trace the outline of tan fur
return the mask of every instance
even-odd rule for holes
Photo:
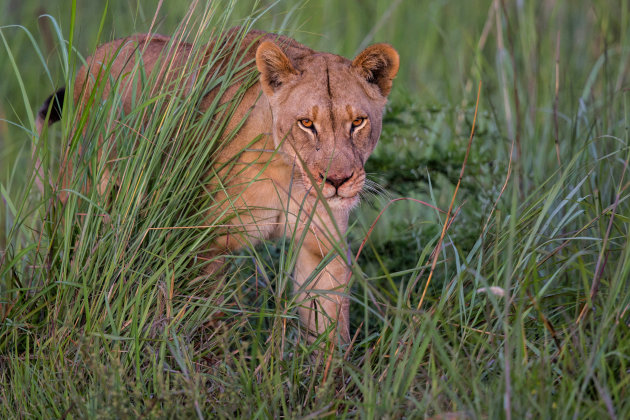
[[[311,274],[347,231],[349,210],[359,202],[358,195],[365,182],[364,164],[380,137],[382,112],[394,78],[398,70],[398,54],[390,45],[378,44],[367,48],[352,61],[336,55],[314,51],[288,38],[258,31],[250,31],[242,42],[239,53],[260,71],[260,79],[246,93],[230,123],[229,131],[250,111],[249,117],[234,139],[220,149],[219,162],[226,162],[238,155],[237,164],[220,173],[228,182],[225,191],[216,195],[219,202],[228,196],[240,198],[228,200],[238,213],[231,222],[233,226],[208,250],[208,255],[215,255],[266,239],[294,233],[305,238],[298,255],[294,278],[301,320],[312,332],[321,333],[333,322],[337,321],[337,332],[345,342],[349,339],[347,284],[350,272],[343,256],[336,256],[313,280]],[[78,72],[74,88],[74,103],[86,109],[91,90],[99,78],[105,85],[105,97],[111,90],[110,80],[121,79],[124,110],[129,111],[133,106],[131,93],[135,61],[141,55],[146,74],[159,70],[163,83],[156,87],[156,93],[168,86],[182,68],[189,63],[191,48],[189,44],[179,44],[176,50],[167,53],[168,38],[158,35],[135,35],[102,45]],[[207,109],[215,94],[211,92],[201,103],[201,111]],[[235,94],[237,86],[232,86],[221,100],[226,102]],[[301,125],[303,119],[311,119],[316,132]],[[352,129],[352,121],[365,117],[360,127]],[[255,145],[249,144],[259,136]]]

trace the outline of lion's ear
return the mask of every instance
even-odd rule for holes
[[[392,80],[397,74],[399,67],[399,56],[395,49],[387,44],[376,44],[366,48],[353,60],[352,65],[359,73],[363,77],[370,83],[375,84],[379,89],[383,96],[387,96],[391,90]]]
[[[261,81],[262,87],[266,95],[271,96],[281,86],[285,83],[293,76],[298,73],[293,67],[290,60],[276,44],[270,41],[264,41],[258,47],[256,53],[256,64],[258,69],[261,74]]]

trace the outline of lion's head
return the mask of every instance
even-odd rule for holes
[[[379,44],[368,47],[352,61],[333,54],[315,52],[288,57],[278,45],[270,41],[260,43],[256,53],[256,65],[261,74],[260,81],[264,93],[270,104],[273,116],[273,136],[276,147],[280,147],[285,159],[296,166],[300,184],[313,196],[322,195],[332,208],[350,210],[357,202],[365,181],[364,164],[376,145],[381,132],[383,109],[394,78],[399,68],[399,58],[397,52],[388,44]]]

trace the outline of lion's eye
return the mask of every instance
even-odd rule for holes
[[[365,120],[365,118],[361,117],[357,118],[352,121],[352,127],[355,128],[361,126]]]
[[[308,129],[312,129],[314,128],[314,124],[312,120],[308,119],[300,119],[299,122],[302,126]]]

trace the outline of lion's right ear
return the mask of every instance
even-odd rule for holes
[[[267,96],[272,96],[276,91],[280,87],[292,77],[298,74],[292,65],[290,60],[276,44],[270,41],[264,41],[259,46],[256,52],[256,64],[258,69],[261,74],[261,83],[263,90]]]

